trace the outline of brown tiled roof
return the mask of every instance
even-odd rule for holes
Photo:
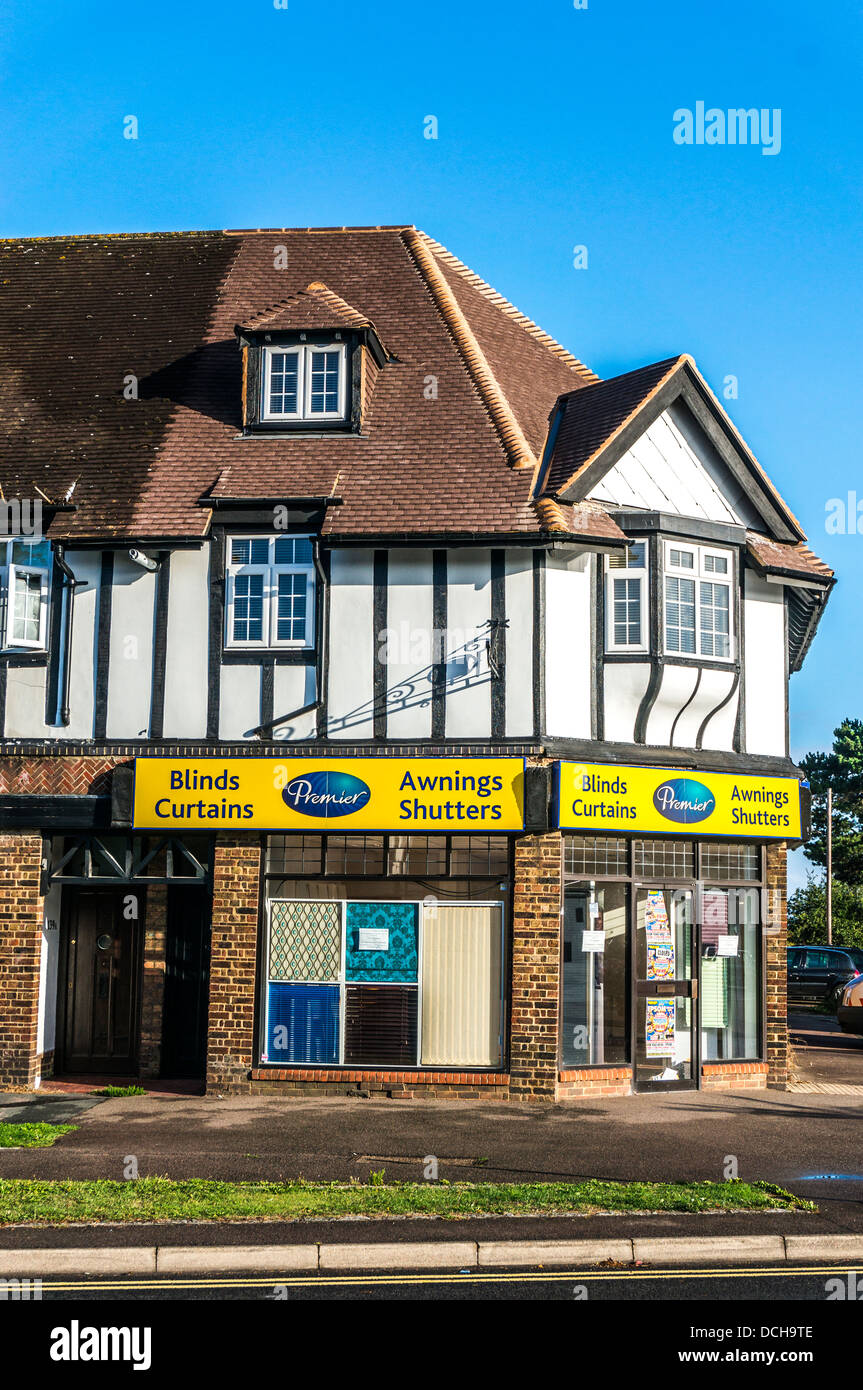
[[[75,481],[76,512],[57,515],[51,534],[76,539],[201,536],[211,520],[202,496],[287,498],[332,494],[336,480],[343,505],[328,511],[326,529],[332,536],[540,533],[530,493],[549,415],[559,394],[586,386],[593,375],[429,238],[409,227],[76,237],[0,241],[0,428],[5,439],[0,477],[6,496],[32,496],[35,487],[59,499]],[[298,304],[311,315],[356,314],[350,321],[374,325],[391,358],[377,374],[360,435],[241,437],[241,359],[233,328],[293,311]]]
[[[803,578],[830,584],[835,580],[834,572],[803,543],[791,544],[779,542],[755,532],[747,532],[747,548],[757,567],[764,572]]]
[[[571,484],[681,364],[690,359],[680,356],[642,367],[605,381],[594,381],[583,389],[571,392],[561,403],[562,415],[541,486],[544,493],[558,493]]]
[[[628,537],[601,505],[590,501],[573,504],[562,503],[550,497],[542,497],[534,503],[543,530],[564,533],[591,540],[616,542],[622,545],[628,544]]]
[[[253,331],[263,331],[328,330],[342,327],[367,328],[371,326],[368,319],[322,283],[312,282],[304,290],[273,305],[237,327]]]

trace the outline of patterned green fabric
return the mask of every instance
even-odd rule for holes
[[[346,980],[356,982],[385,983],[414,983],[417,979],[418,945],[418,905],[394,902],[379,903],[347,903],[346,912]],[[360,950],[360,929],[385,930],[388,934],[387,950]]]
[[[273,901],[271,905],[269,967],[269,979],[275,981],[334,982],[339,980],[341,958],[341,915],[339,903],[323,901],[293,902]]]

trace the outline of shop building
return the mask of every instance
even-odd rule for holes
[[[200,1079],[211,1092],[376,1092],[541,1100],[686,1087],[782,1085],[788,1073],[785,1010],[785,851],[806,836],[807,790],[789,756],[788,681],[806,655],[834,579],[690,358],[683,355],[603,381],[430,238],[410,227],[52,239],[2,242],[4,452],[0,565],[0,1087],[31,1087],[52,1076]]]

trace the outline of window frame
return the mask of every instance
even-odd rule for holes
[[[709,545],[673,538],[664,538],[663,543],[661,586],[662,649],[664,656],[702,663],[707,661],[733,665],[736,659],[735,607],[734,603],[735,583],[734,550],[725,547]],[[666,578],[690,579],[694,586],[695,627],[694,632],[695,651],[691,652],[676,651],[668,645],[667,602]],[[724,656],[702,652],[702,640],[706,631],[703,626],[701,584],[721,585],[728,593],[728,654]],[[672,551],[683,552],[692,556],[693,562],[691,567],[673,564],[671,558]],[[707,558],[726,560],[727,568],[724,574],[706,568]]]
[[[259,405],[259,418],[261,422],[270,425],[282,423],[291,424],[313,424],[317,422],[344,423],[347,418],[347,344],[343,341],[321,342],[266,343],[261,345],[261,389]],[[337,352],[339,360],[338,408],[334,411],[311,412],[312,354],[321,352]],[[296,412],[274,412],[270,410],[270,384],[272,372],[272,357],[274,353],[296,354],[298,359],[297,400],[298,408]]]
[[[0,648],[3,652],[26,651],[47,652],[51,567],[16,562],[11,559],[14,545],[29,544],[29,540],[20,537],[0,538],[0,594],[5,605],[0,642]],[[15,640],[13,633],[16,581],[22,576],[36,576],[40,582],[39,631],[37,639],[20,638]]]
[[[225,622],[223,638],[226,651],[264,652],[293,650],[302,651],[314,650],[316,643],[317,590],[314,557],[315,536],[307,533],[277,532],[260,533],[233,531],[225,535]],[[263,606],[262,635],[260,639],[238,639],[234,635],[236,589],[237,576],[261,574],[263,578]],[[278,580],[282,574],[302,574],[306,581],[305,637],[278,639]],[[306,540],[312,549],[312,556],[308,563],[290,562],[277,562],[275,558],[276,542],[286,540]],[[268,560],[266,564],[250,560],[246,564],[231,560],[234,541],[268,542]]]
[[[628,561],[632,544],[644,547],[644,564],[640,566],[626,564],[623,568],[612,567],[610,554],[605,560],[605,649],[607,654],[647,654],[650,649],[649,613],[650,579],[649,543],[646,537],[633,537],[625,552]],[[619,643],[615,642],[614,595],[614,583],[615,579],[629,579],[639,583],[640,621],[640,639],[638,643]]]

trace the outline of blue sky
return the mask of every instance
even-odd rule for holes
[[[861,294],[861,15],[851,0],[816,7],[793,0],[728,0],[721,6],[618,0],[561,0],[406,3],[401,0],[287,0],[152,0],[136,5],[104,0],[0,0],[0,233],[7,235],[225,227],[413,222],[440,240],[603,376],[686,349],[717,391],[728,374],[738,377],[738,399],[727,403],[735,421],[805,526],[814,549],[838,571],[840,583],[806,666],[792,681],[792,753],[826,745],[841,717],[858,714],[863,665],[857,622],[863,598],[863,534],[826,535],[826,502],[863,488],[860,460]],[[754,146],[675,145],[673,113],[700,100],[717,108],[781,109],[781,150],[771,157]],[[588,246],[588,269],[573,269],[575,245]],[[138,140],[122,138],[127,115],[138,118]],[[427,115],[438,117],[438,140],[422,136]]]

